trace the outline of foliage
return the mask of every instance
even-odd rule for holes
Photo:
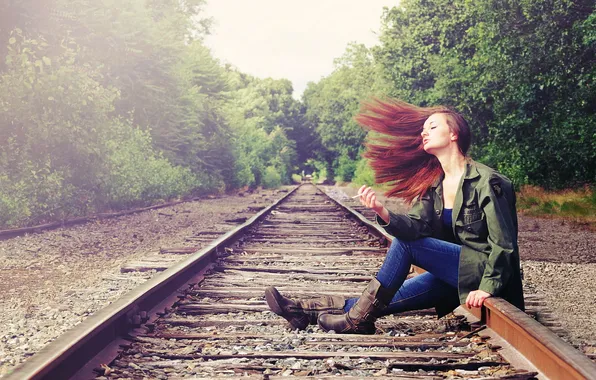
[[[79,46],[67,40],[60,55],[54,54],[54,60],[47,57],[48,44],[42,39],[36,40],[25,37],[16,29],[10,42],[6,59],[7,71],[0,76],[0,159],[0,205],[1,225],[8,226],[49,220],[82,214],[94,210],[143,204],[152,200],[180,196],[199,186],[189,169],[177,168],[153,151],[151,136],[146,132],[133,128],[130,121],[112,115],[113,103],[120,97],[117,90],[103,87],[98,81],[101,76],[89,67],[75,64]]]
[[[100,177],[103,183],[102,196],[102,203],[114,208],[119,208],[145,204],[151,201],[179,197],[189,193],[193,190],[212,191],[217,191],[217,184],[198,180],[191,172],[189,168],[175,167],[160,155],[155,154],[152,150],[150,134],[139,129],[134,129],[125,124],[120,124],[120,128],[107,141],[107,170]]]
[[[267,167],[271,167],[280,176],[280,183],[288,183],[296,161],[296,154],[295,143],[288,136],[297,124],[301,117],[297,103],[291,96],[292,88],[289,81],[268,79],[262,80],[244,75],[240,76],[236,71],[230,69],[229,76],[235,87],[229,93],[224,112],[231,127],[235,132],[235,136],[230,142],[237,155],[235,175],[232,181],[233,185],[237,187],[246,185],[253,186],[264,185]]]
[[[362,44],[350,44],[344,55],[335,61],[336,68],[332,74],[317,83],[309,83],[303,95],[303,100],[306,109],[305,113],[308,125],[316,134],[316,141],[311,143],[314,148],[310,157],[325,163],[327,175],[332,179],[337,174],[345,180],[351,179],[355,167],[355,163],[359,157],[362,143],[366,133],[354,120],[354,116],[359,112],[362,100],[375,96],[381,96],[389,90],[381,74],[380,66],[376,64],[371,52]],[[342,173],[335,173],[339,169]]]
[[[364,185],[371,186],[375,185],[375,177],[374,172],[365,159],[361,159],[358,163],[352,180],[354,184],[360,185]]]
[[[350,44],[330,75],[308,86],[300,102],[292,98],[292,84],[286,79],[258,79],[217,61],[201,41],[209,31],[211,20],[203,15],[204,0],[171,1],[137,0],[25,0],[0,2],[0,226],[15,226],[64,218],[112,208],[128,207],[199,192],[218,192],[246,186],[277,186],[291,181],[291,173],[313,171],[314,179],[334,178],[372,184],[372,172],[360,156],[365,133],[353,120],[362,100],[387,94],[419,105],[444,104],[459,110],[470,122],[475,135],[473,156],[508,175],[517,184],[530,183],[552,188],[596,182],[596,118],[593,107],[596,102],[594,61],[596,12],[589,1],[406,0],[384,13],[381,45],[370,49],[358,44]],[[534,201],[545,211],[581,212],[594,193],[583,200]]]
[[[61,171],[51,169],[49,165],[39,166],[31,162],[27,162],[22,164],[26,171],[18,178],[12,178],[6,175],[0,175],[0,214],[2,218],[0,226],[16,226],[26,223],[32,219],[43,221],[66,216],[72,212],[73,204],[72,199],[76,192],[73,185],[65,182],[64,175]],[[83,202],[79,202],[79,206],[85,206]]]
[[[385,14],[380,46],[374,53],[393,84],[392,95],[413,103],[424,105],[444,104],[461,111],[470,122],[476,138],[473,153],[482,161],[499,168],[518,184],[532,183],[554,188],[595,182],[596,168],[592,163],[596,157],[596,117],[592,106],[595,102],[594,33],[594,5],[582,0],[553,2],[548,1],[446,0],[405,0]]]
[[[302,176],[298,174],[292,174],[291,177],[293,183],[296,184],[300,184],[302,181]]]
[[[346,155],[342,154],[337,160],[337,166],[336,164],[337,169],[335,171],[336,176],[340,181],[347,182],[351,181],[353,179],[357,166],[358,162],[351,159]]]
[[[195,173],[204,173],[220,182],[232,186],[236,165],[235,151],[228,141],[233,138],[234,133],[226,118],[225,109],[225,93],[228,89],[225,71],[200,42],[194,41],[188,45],[180,60],[172,69],[177,80],[177,103],[162,116],[162,122],[151,129],[155,144],[169,160],[176,164],[188,167]]]
[[[218,62],[201,41],[209,31],[211,20],[203,15],[204,0],[173,1],[115,0],[52,0],[42,3],[37,0],[0,3],[0,226],[14,226],[64,218],[112,208],[132,207],[194,193],[219,192],[247,185],[258,186],[266,183],[269,187],[288,182],[297,165],[296,140],[304,139],[303,106],[292,98],[292,86],[288,80],[256,79]]]
[[[276,168],[272,166],[268,166],[265,170],[262,183],[264,188],[276,188],[280,186],[281,186],[282,182],[281,181],[281,175],[277,172]]]
[[[113,110],[112,103],[118,95],[116,90],[103,87],[96,81],[97,74],[87,67],[80,67],[74,64],[78,47],[68,40],[62,53],[53,60],[47,57],[48,44],[43,40],[24,38],[20,30],[15,30],[9,42],[8,53],[5,61],[8,69],[0,78],[0,171],[13,186],[23,192],[10,195],[27,201],[22,203],[22,215],[40,217],[63,215],[86,210],[93,201],[93,193],[98,185],[97,172],[102,167],[102,156],[106,151],[101,138],[109,135],[112,119],[108,114]],[[67,207],[63,204],[68,198],[72,198]],[[52,197],[45,191],[55,193]]]
[[[328,179],[330,174],[327,171],[328,163],[326,162],[315,160],[310,158],[307,163],[309,167],[313,167],[314,169],[312,173],[312,179],[314,183],[319,183]]]

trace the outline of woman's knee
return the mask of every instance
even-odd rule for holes
[[[389,247],[388,254],[400,254],[409,253],[410,251],[409,242],[398,238],[394,237],[391,243],[391,246]]]
[[[453,293],[454,290],[457,295],[457,290],[430,273],[426,272],[409,279],[404,282],[390,303],[391,310],[394,312],[401,310],[413,310],[423,308],[433,307],[437,302]]]

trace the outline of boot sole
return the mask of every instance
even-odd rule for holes
[[[281,306],[278,301],[278,297],[280,298],[282,297],[278,291],[273,287],[268,287],[265,291],[265,295],[266,301],[270,309],[276,314],[283,317],[284,312]]]
[[[309,325],[307,318],[288,318],[283,308],[280,304],[280,299],[283,299],[283,296],[273,287],[268,287],[265,291],[265,298],[268,305],[271,311],[287,320],[293,328],[303,330]]]

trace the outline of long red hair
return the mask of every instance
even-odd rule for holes
[[[361,113],[355,117],[356,121],[365,128],[376,133],[368,136],[366,144],[366,150],[363,156],[368,159],[371,166],[374,171],[377,183],[390,183],[390,188],[385,194],[390,197],[399,197],[410,202],[425,193],[443,173],[442,167],[436,157],[424,151],[421,134],[425,120],[434,113],[445,113],[447,122],[452,131],[459,136],[457,142],[461,153],[465,156],[470,144],[470,131],[467,123],[462,116],[444,106],[426,107],[419,107],[399,100],[391,99],[380,100],[375,99],[364,104]]]

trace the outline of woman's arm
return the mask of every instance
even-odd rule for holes
[[[360,194],[360,202],[365,206],[373,210],[386,224],[390,224],[390,216],[389,212],[377,199],[374,190],[370,187],[364,185],[358,190],[358,194]]]
[[[389,211],[378,201],[373,189],[363,185],[359,190],[361,203],[375,211],[378,214],[377,221],[390,235],[406,240],[411,240],[432,235],[431,222],[434,210],[433,200],[428,193],[418,199],[412,206],[410,212],[406,215],[397,214]],[[383,220],[385,224],[380,224],[378,218]]]

